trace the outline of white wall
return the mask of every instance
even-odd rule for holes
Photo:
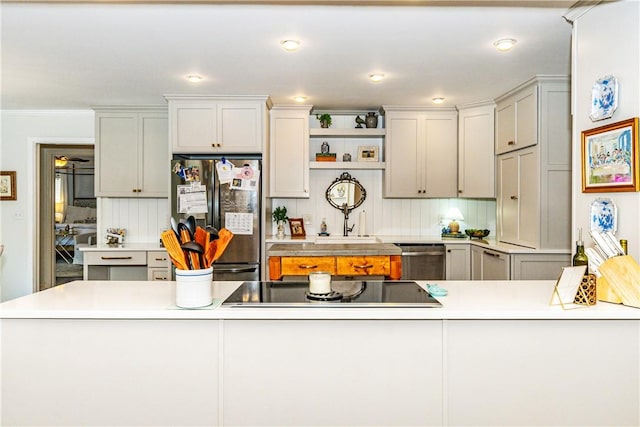
[[[59,111],[3,110],[1,116],[0,170],[17,170],[17,201],[0,201],[0,244],[5,244],[5,250],[0,260],[0,302],[32,293],[37,288],[36,257],[36,185],[37,177],[36,164],[37,144],[94,144],[94,112],[89,110]],[[168,229],[168,203],[166,199],[98,199],[98,218],[99,238],[108,226],[128,229],[127,242],[158,242],[161,229]]]
[[[29,294],[34,290],[35,258],[35,226],[36,196],[35,192],[36,172],[35,165],[36,151],[35,147],[37,143],[92,143],[94,132],[94,116],[92,111],[1,111],[0,170],[15,170],[17,174],[17,201],[0,201],[0,242],[5,245],[5,251],[0,260],[0,297],[2,301]]]
[[[581,172],[581,132],[586,130],[613,123],[640,115],[640,31],[638,25],[640,21],[640,3],[636,0],[618,2],[601,4],[589,10],[574,21],[572,58],[573,146],[573,196],[572,205],[574,242],[578,226],[585,231],[589,230],[589,217],[590,205],[597,197],[607,197],[612,199],[618,208],[618,230],[615,237],[629,240],[629,253],[635,260],[640,260],[640,193],[582,193]],[[595,122],[589,119],[592,86],[596,80],[607,75],[614,75],[619,81],[619,105],[612,118]],[[584,242],[587,247],[593,246],[588,235]]]
[[[440,220],[447,212],[450,207],[459,207],[465,219],[461,224],[461,230],[468,228],[485,228],[491,230],[491,235],[495,237],[496,223],[496,200],[448,199],[382,199],[383,185],[383,170],[352,170],[348,172],[361,183],[367,192],[367,196],[363,205],[350,213],[349,225],[356,224],[352,234],[358,235],[358,217],[362,210],[366,210],[367,226],[367,234],[383,235],[426,236],[438,236],[441,232]],[[305,224],[305,230],[308,235],[318,233],[323,217],[327,220],[328,232],[342,236],[344,216],[340,210],[334,208],[326,201],[325,193],[330,184],[341,174],[343,170],[311,170],[310,175],[310,199],[273,199],[272,206],[286,206],[289,217],[303,217],[308,214],[312,216],[311,224]],[[272,235],[276,231],[273,224]]]

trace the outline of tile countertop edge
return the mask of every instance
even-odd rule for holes
[[[555,281],[442,281],[437,283],[449,291],[448,297],[437,297],[443,303],[443,308],[392,308],[301,307],[272,308],[262,307],[231,307],[227,306],[197,309],[178,309],[175,305],[175,282],[77,281],[0,304],[0,319],[125,319],[148,320],[156,319],[179,320],[255,320],[265,319],[279,320],[292,319],[399,320],[640,320],[640,309],[601,302],[594,306],[566,310],[549,304]],[[215,299],[224,300],[242,282],[213,282],[213,294]],[[424,287],[427,282],[417,281]]]

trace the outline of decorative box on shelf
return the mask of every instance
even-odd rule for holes
[[[336,162],[336,153],[316,153],[316,161]]]

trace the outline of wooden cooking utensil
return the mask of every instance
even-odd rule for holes
[[[167,251],[173,263],[178,269],[187,270],[188,268],[187,264],[185,260],[183,252],[177,237],[175,233],[171,230],[165,230],[161,235],[161,239],[165,248]]]
[[[233,233],[226,228],[222,228],[219,232],[219,239],[215,241],[217,243],[215,253],[213,259],[214,262],[221,257],[225,250],[228,245],[233,237]]]

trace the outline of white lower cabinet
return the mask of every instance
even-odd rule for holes
[[[560,275],[563,267],[571,265],[571,254],[546,254],[542,253],[530,254],[510,254],[477,246],[471,246],[471,280],[556,280]]]
[[[561,274],[563,267],[571,266],[571,254],[518,254],[512,255],[511,270],[511,280],[557,280]]]
[[[472,280],[510,280],[510,255],[502,252],[491,250],[477,246],[472,246],[471,251],[471,276]]]
[[[132,280],[136,281],[153,280],[170,280],[170,262],[166,251],[112,251],[88,251],[84,253],[83,258],[84,262],[83,269],[83,276],[84,280]]]
[[[445,257],[446,262],[445,273],[446,280],[470,280],[471,276],[470,267],[470,248],[468,244],[445,245],[446,254]]]
[[[442,381],[443,377],[443,345],[441,321],[379,320],[224,320],[224,344],[222,356],[224,361],[222,425],[268,425],[277,426],[326,425],[444,425]],[[407,363],[408,357],[421,363]]]

